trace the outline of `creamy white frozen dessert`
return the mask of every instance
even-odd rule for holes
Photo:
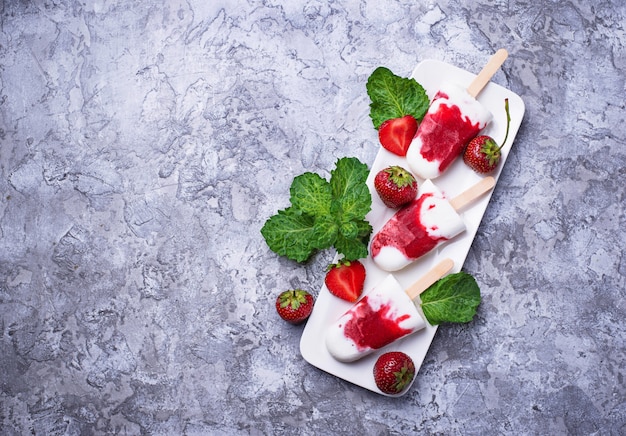
[[[344,314],[326,331],[326,346],[331,355],[336,359],[343,362],[349,362],[357,360],[397,340],[425,327],[426,323],[416,306],[393,276],[389,275],[384,281],[379,284]]]
[[[442,193],[429,179],[421,184],[416,199],[395,213],[383,227],[372,239],[370,246],[370,252],[375,263],[381,268],[387,271],[396,271],[402,269],[440,244],[452,238],[465,230],[465,225],[463,220]]]
[[[433,179],[442,174],[457,157],[461,155],[467,143],[479,133],[492,120],[492,114],[463,88],[453,83],[444,83],[433,99],[427,112],[418,127],[416,135],[408,148],[406,156],[410,170],[416,175],[424,179]]]

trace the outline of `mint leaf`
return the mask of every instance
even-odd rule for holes
[[[432,285],[420,295],[421,305],[422,310],[430,325],[437,325],[445,322],[460,323],[468,322],[472,320],[481,301],[480,290],[473,276],[464,272],[460,272],[443,277]]]
[[[339,227],[336,222],[333,216],[319,216],[315,218],[314,229],[314,243],[317,249],[323,249],[332,246],[336,240],[339,231]]]
[[[334,245],[338,252],[342,253],[345,259],[350,260],[354,260],[363,258],[368,256],[368,244],[366,240],[360,239],[348,238],[341,234],[338,234]]]
[[[372,230],[371,226],[365,219],[366,214],[370,211],[372,199],[366,182],[369,172],[367,166],[355,158],[342,158],[337,161],[335,169],[331,173],[330,183],[317,174],[308,172],[294,178],[290,188],[291,207],[281,211],[268,219],[262,228],[261,232],[271,250],[298,262],[306,261],[314,251],[334,246],[348,261],[366,257],[368,253],[367,247]]]
[[[348,237],[340,231],[334,244],[334,245],[338,252],[343,253],[345,258],[349,260],[361,259],[368,256],[368,250],[369,238],[373,229],[367,220],[362,219],[362,220],[351,221],[350,227],[355,226],[356,228],[356,237]],[[341,228],[345,231],[346,224]]]
[[[342,236],[353,239],[357,237],[359,233],[359,231],[358,227],[356,223],[352,221],[349,221],[344,223],[339,227],[339,231]]]
[[[355,158],[342,158],[337,161],[336,169],[331,172],[330,184],[332,192],[333,198],[336,199],[338,208],[336,212],[340,217],[340,221],[343,223],[350,220],[363,218],[370,211],[372,201],[370,192],[366,184],[369,173],[367,166]]]
[[[261,232],[271,250],[280,255],[286,256],[299,262],[306,261],[318,245],[322,245],[316,243],[319,238],[319,229],[315,229],[315,221],[313,217],[299,213],[295,208],[288,208],[280,211],[268,219],[262,228]]]
[[[355,188],[361,186],[367,187],[365,183],[369,173],[368,167],[357,159],[344,157],[337,161],[335,170],[331,171],[331,177],[330,182],[333,197],[339,199],[351,192]]]
[[[357,238],[367,243],[369,242],[369,237],[372,231],[372,227],[370,223],[366,220],[364,219],[359,219],[361,220],[356,220],[353,222],[357,225],[358,233]]]
[[[370,107],[370,116],[375,128],[378,129],[383,122],[390,119],[402,117],[406,115],[412,115],[416,120],[420,121],[424,116],[428,108],[430,102],[425,90],[418,82],[413,79],[400,77],[392,73],[388,68],[382,67],[378,67],[370,76],[366,85],[367,92],[371,100]]]
[[[337,201],[338,203],[339,212],[341,215],[341,221],[357,220],[364,217],[371,209],[371,194],[366,184],[364,184],[353,188]]]
[[[292,206],[306,214],[316,216],[327,216],[330,212],[330,205],[332,200],[331,187],[329,183],[324,178],[314,173],[308,172],[296,177],[295,177],[290,188],[291,200]]]

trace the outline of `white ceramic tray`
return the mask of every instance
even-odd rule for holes
[[[373,366],[378,356],[387,351],[398,350],[410,355],[419,371],[438,327],[431,326],[398,341],[356,362],[344,363],[335,360],[326,349],[324,340],[326,328],[352,305],[333,296],[322,286],[312,313],[304,329],[300,343],[301,355],[312,365],[347,381],[380,394],[384,394],[376,387],[373,376]],[[455,262],[452,272],[460,271],[466,258],[491,196],[491,191],[461,212],[467,227],[465,232],[449,241],[404,269],[393,274],[405,288],[415,281],[442,259],[449,257]],[[511,148],[524,116],[525,108],[523,101],[518,95],[494,83],[489,83],[478,96],[478,100],[492,112],[493,120],[481,133],[491,135],[499,144],[504,138],[506,127],[505,98],[509,98],[509,110],[511,118],[509,136],[502,150],[501,162],[497,170],[492,174],[497,180]],[[452,81],[467,87],[477,75],[448,64],[434,60],[425,60],[417,65],[411,76],[424,87],[431,101],[442,81]],[[395,212],[384,206],[373,187],[373,178],[378,171],[394,163],[408,168],[405,158],[394,155],[381,147],[373,164],[367,181],[372,195],[372,209],[367,217],[375,234]],[[482,178],[466,166],[459,157],[444,174],[432,181],[450,198],[454,197]],[[369,256],[363,260],[367,272],[364,295],[386,277],[389,273],[378,268]]]

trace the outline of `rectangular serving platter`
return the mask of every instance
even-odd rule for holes
[[[335,360],[325,348],[325,330],[352,305],[332,295],[323,284],[319,293],[312,313],[304,329],[300,342],[300,351],[304,359],[312,365],[335,376],[379,394],[384,395],[376,386],[373,376],[373,367],[377,358],[386,351],[403,351],[413,359],[418,373],[437,330],[437,326],[431,326],[395,342],[356,362],[344,363]],[[451,258],[454,262],[453,272],[458,272],[462,268],[491,197],[493,190],[461,212],[467,227],[466,231],[441,246],[402,270],[392,273],[405,289],[444,258]],[[506,130],[506,115],[504,107],[504,99],[509,98],[510,124],[508,138],[503,148],[500,165],[492,175],[498,180],[523,119],[525,107],[521,97],[500,85],[490,82],[476,98],[493,113],[493,121],[480,133],[490,135],[499,143],[504,139]],[[477,75],[452,65],[436,60],[424,60],[417,65],[410,76],[424,87],[431,101],[442,82],[451,81],[467,87]],[[372,209],[367,216],[375,234],[395,212],[384,205],[374,190],[373,179],[377,172],[390,165],[399,165],[409,169],[405,158],[395,155],[381,147],[371,167],[367,183],[372,194]],[[450,199],[472,185],[483,177],[469,169],[459,157],[440,177],[432,180]],[[369,256],[362,260],[367,272],[364,290],[364,296],[378,283],[385,279],[389,273],[378,268]]]

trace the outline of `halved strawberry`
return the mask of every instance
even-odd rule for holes
[[[366,270],[362,263],[357,260],[349,261],[341,259],[338,263],[329,265],[325,279],[325,283],[330,293],[341,299],[351,302],[355,302],[360,296],[362,292],[366,275]]]
[[[417,131],[418,124],[415,118],[410,115],[406,115],[400,118],[390,119],[382,123],[379,128],[379,139],[382,146],[389,151],[400,156],[405,156],[410,145]]]

